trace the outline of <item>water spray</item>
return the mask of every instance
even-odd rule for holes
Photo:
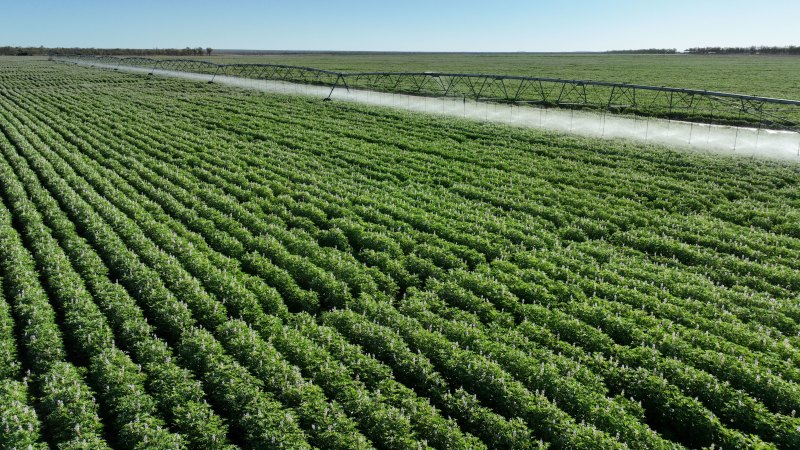
[[[643,134],[637,124],[642,120],[636,115],[623,115],[577,111],[574,107],[568,110],[531,105],[526,106],[494,102],[491,107],[487,101],[472,100],[461,94],[461,108],[447,109],[443,99],[441,110],[427,104],[432,97],[394,93],[378,92],[352,88],[331,90],[330,86],[295,83],[265,79],[263,84],[254,84],[247,79],[229,75],[203,74],[160,69],[152,72],[157,75],[207,81],[212,78],[216,83],[245,88],[280,93],[292,92],[296,95],[304,95],[341,101],[355,102],[425,113],[476,119],[525,127],[531,127],[609,139],[619,138],[678,147],[715,152],[765,156],[800,161],[800,133],[780,130],[763,130],[761,124],[756,128],[738,126],[703,124],[708,127],[705,142],[694,139],[694,128],[697,123],[675,120],[670,116],[664,120],[647,115]],[[150,73],[150,68],[105,64],[94,64],[97,66],[121,71]],[[497,113],[501,108],[509,108],[509,114]],[[490,106],[494,113],[488,114]]]

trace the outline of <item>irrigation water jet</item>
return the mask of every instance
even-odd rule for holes
[[[332,90],[328,87],[269,80],[264,80],[264,84],[252,83],[251,79],[230,76],[116,65],[94,63],[94,67],[106,68],[138,73],[147,73],[207,82],[213,82],[242,88],[279,93],[288,93],[371,105],[436,115],[459,117],[472,120],[506,124],[523,127],[544,129],[604,139],[625,139],[637,142],[718,153],[773,158],[800,162],[800,133],[788,131],[698,123],[648,117],[644,120],[637,116],[611,114],[604,111],[593,112],[571,109],[548,108],[492,103],[491,112],[489,102],[480,102],[463,97],[459,101],[446,97],[431,97],[342,88]],[[704,127],[706,132],[706,140],[693,139]],[[441,102],[441,108],[436,107],[436,102]]]

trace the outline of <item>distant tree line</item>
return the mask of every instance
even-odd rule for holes
[[[80,54],[103,55],[147,56],[151,55],[170,56],[193,56],[210,55],[214,49],[209,47],[205,48],[199,47],[194,48],[188,47],[181,49],[141,49],[119,48],[65,48],[61,47],[55,48],[49,48],[41,46],[37,47],[24,47],[2,46],[0,49],[0,55],[9,56],[32,56],[56,54]]]
[[[697,54],[761,54],[784,55],[800,55],[800,46],[752,46],[748,47],[700,47],[690,48],[686,50],[686,53]]]
[[[617,54],[676,54],[678,49],[672,48],[649,48],[647,49],[639,49],[617,50],[612,50],[604,53]]]

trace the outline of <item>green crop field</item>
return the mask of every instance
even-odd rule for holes
[[[784,162],[686,152],[620,141],[598,140],[345,103],[242,90],[217,85],[37,61],[1,59],[0,74],[0,448],[234,448],[421,449],[800,448],[800,218],[800,165]],[[725,77],[760,94],[778,93],[792,82],[771,83],[769,88]]]

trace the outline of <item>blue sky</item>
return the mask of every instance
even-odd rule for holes
[[[391,2],[352,0],[329,1],[179,0],[100,1],[96,0],[0,0],[0,45],[161,48],[195,46],[219,48],[297,50],[473,51],[573,51],[663,47],[683,49],[694,46],[717,45],[800,45],[800,0],[741,1],[737,0],[640,0],[586,1],[582,0],[440,1],[399,0]]]

